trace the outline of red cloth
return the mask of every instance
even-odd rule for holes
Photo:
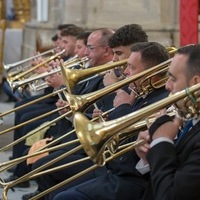
[[[179,18],[180,24],[180,46],[183,46],[189,44],[194,44],[198,43],[198,18],[199,4],[198,0],[180,0],[180,14]]]

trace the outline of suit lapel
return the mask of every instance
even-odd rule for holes
[[[184,148],[186,143],[200,131],[200,120],[196,125],[191,128],[191,130],[189,130],[189,131],[185,136],[185,138],[184,136],[177,145],[177,147],[176,145],[177,153],[183,149],[181,148]]]

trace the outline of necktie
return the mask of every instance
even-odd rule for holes
[[[177,145],[180,141],[186,134],[190,129],[193,125],[192,120],[189,120],[185,125],[183,129],[178,133],[178,137],[176,141],[175,140],[175,145]]]

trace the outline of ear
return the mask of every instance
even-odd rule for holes
[[[194,85],[200,83],[200,76],[198,75],[197,75],[193,76],[193,78],[191,79],[191,83]]]
[[[106,46],[105,49],[105,55],[107,56],[111,54],[112,50],[109,46]]]

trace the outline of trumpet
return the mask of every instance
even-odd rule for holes
[[[35,83],[28,85],[30,86],[30,90],[35,91],[37,91],[37,86],[40,86],[40,84],[37,85],[37,81],[40,80],[44,79],[44,78],[53,74],[58,73],[61,71],[61,68],[59,67],[55,69],[53,69],[49,72],[45,72],[41,74],[28,78],[27,78],[23,80],[15,81],[11,81],[10,84],[11,88],[14,90],[20,87],[29,83],[33,82]],[[88,58],[86,57],[80,59],[76,57],[75,56],[72,60],[66,61],[65,61],[63,65],[67,68],[72,68],[78,65],[84,67],[84,63],[87,62]],[[44,80],[43,83],[43,89],[47,87],[48,85]]]
[[[145,118],[151,114],[156,112],[184,98],[185,105],[184,106],[187,112],[185,113],[184,118],[188,119],[194,117],[198,117],[200,112],[199,111],[199,104],[198,106],[199,99],[199,95],[200,83],[193,86],[182,91],[178,92],[155,103],[145,107],[137,111],[117,119],[102,123],[98,123],[90,122],[84,115],[79,112],[75,113],[74,118],[74,127],[75,125],[77,135],[85,151],[92,161],[100,166],[104,164],[105,160],[103,153],[108,142],[119,132],[123,130],[127,127]]]
[[[28,74],[32,72],[39,67],[51,61],[52,60],[53,60],[58,57],[66,51],[64,50],[60,51],[62,52],[57,53],[49,58],[45,60],[37,65],[33,67],[32,67],[29,69],[21,73],[16,75],[17,76],[12,77],[8,77],[7,80],[10,84],[14,81],[19,80],[23,78]]]
[[[3,67],[7,72],[12,69],[18,67],[19,65],[23,65],[23,64],[39,57],[46,55],[50,53],[54,54],[56,52],[54,51],[58,49],[58,47],[51,49],[42,53],[36,55],[29,58],[27,58],[17,62],[9,64],[4,64],[3,62]],[[21,70],[20,68],[19,70]]]

